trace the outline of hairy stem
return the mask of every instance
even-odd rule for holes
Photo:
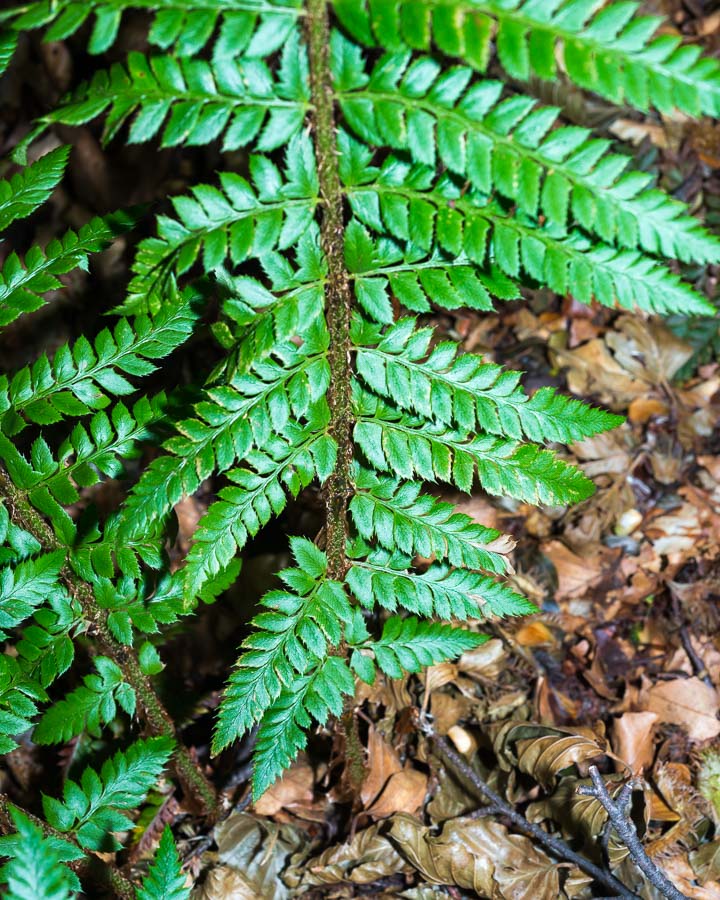
[[[90,882],[99,887],[112,891],[115,896],[121,900],[135,900],[136,892],[132,882],[127,879],[118,871],[95,855],[95,854],[67,863],[68,867],[73,870],[81,880]],[[43,820],[24,809],[11,802],[6,795],[0,793],[0,831],[6,834],[12,834],[15,830],[10,813],[11,806],[23,814],[35,825],[40,828],[46,837],[54,837],[64,841],[71,841],[75,843],[71,836],[55,829]]]
[[[314,106],[314,137],[322,204],[321,241],[328,267],[325,295],[326,318],[330,336],[329,361],[331,375],[328,398],[331,415],[331,433],[338,446],[337,464],[325,487],[326,517],[326,550],[328,561],[328,577],[335,580],[344,580],[346,570],[347,510],[352,491],[350,475],[353,451],[352,439],[350,314],[352,301],[350,283],[344,260],[343,233],[343,195],[337,162],[336,129],[329,55],[330,31],[326,0],[307,0],[307,22],[311,84]]]
[[[313,127],[321,203],[321,244],[328,267],[325,295],[326,319],[330,338],[328,357],[330,372],[330,382],[327,397],[330,410],[330,432],[338,447],[336,467],[325,485],[326,524],[325,530],[328,579],[343,581],[347,570],[346,546],[348,535],[348,506],[352,493],[351,470],[353,455],[353,422],[351,392],[351,355],[350,326],[352,294],[344,257],[344,201],[337,160],[336,129],[329,51],[330,35],[328,4],[323,0],[308,0],[306,21],[312,97],[314,105]],[[350,701],[342,718],[349,761],[347,773],[350,786],[358,795],[365,776],[354,715]]]
[[[610,872],[597,866],[589,860],[574,851],[561,839],[549,834],[538,826],[530,822],[490,788],[485,782],[450,745],[446,739],[436,733],[429,724],[425,723],[421,726],[428,735],[437,752],[451,765],[454,772],[472,785],[483,799],[488,802],[493,813],[499,813],[509,819],[515,828],[541,845],[555,857],[573,864],[598,882],[611,890],[615,895],[623,900],[638,900],[638,895],[631,891]]]
[[[628,849],[634,862],[660,894],[670,900],[688,900],[687,896],[678,890],[651,858],[647,854],[637,833],[636,826],[625,810],[624,804],[616,802],[610,795],[603,779],[596,766],[589,766],[589,773],[593,784],[592,787],[579,787],[578,793],[595,798],[602,804],[616,833]]]
[[[122,645],[116,641],[107,626],[107,612],[98,606],[91,586],[79,578],[67,564],[61,572],[61,577],[70,594],[78,600],[88,625],[88,632],[97,642],[98,647],[121,668],[125,681],[135,690],[139,713],[152,735],[170,737],[176,744],[172,762],[177,777],[186,793],[198,810],[213,817],[217,812],[217,797],[214,789],[188,751],[178,740],[173,722],[154,689],[148,676],[143,673],[134,649]],[[47,552],[65,548],[57,539],[52,529],[15,486],[7,473],[0,467],[0,493],[7,500],[13,520],[25,530],[34,536]]]

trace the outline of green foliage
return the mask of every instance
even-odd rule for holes
[[[402,47],[428,51],[433,45],[444,54],[463,59],[480,71],[487,69],[492,41],[496,45],[498,59],[509,76],[523,81],[534,75],[548,80],[556,77],[560,67],[572,81],[613,101],[645,110],[650,104],[667,113],[675,107],[693,116],[720,114],[720,66],[716,60],[700,57],[700,48],[682,44],[680,36],[665,33],[654,37],[663,20],[659,17],[635,15],[640,3],[619,1],[598,9],[599,3],[570,0],[489,0],[462,0],[452,4],[438,0],[335,0],[334,6],[344,25],[363,44],[391,49]]]
[[[41,828],[26,815],[11,806],[10,815],[18,833],[0,838],[0,855],[11,858],[0,870],[0,881],[7,886],[2,895],[9,900],[71,900],[80,886],[77,876],[63,863],[82,857],[81,852],[67,843],[54,837],[44,837]]]
[[[160,776],[172,752],[172,743],[166,738],[158,737],[138,741],[125,751],[119,751],[103,764],[99,774],[91,767],[85,768],[78,782],[66,780],[62,801],[43,795],[43,807],[48,823],[62,833],[74,836],[82,848],[107,852],[122,848],[112,833],[126,830],[132,823],[124,811],[137,807]]]
[[[98,734],[102,724],[110,722],[116,717],[118,704],[131,718],[135,713],[136,698],[133,689],[123,681],[123,673],[117,664],[105,657],[98,656],[92,661],[98,673],[85,676],[83,684],[47,710],[33,731],[33,740],[39,744],[64,743],[86,731],[92,734]]]
[[[186,887],[186,880],[181,871],[179,858],[170,828],[166,826],[164,830],[153,862],[141,888],[137,891],[137,900],[187,900],[190,894],[190,888]]]
[[[510,541],[435,495],[446,485],[554,507],[581,502],[594,490],[585,474],[564,460],[561,447],[617,427],[619,418],[548,387],[529,393],[522,377],[437,335],[417,319],[438,309],[483,312],[536,286],[584,303],[680,315],[714,315],[714,307],[678,274],[685,263],[719,263],[720,241],[625,155],[587,129],[563,124],[558,111],[484,76],[494,46],[501,69],[516,82],[558,74],[621,104],[697,115],[720,112],[720,65],[638,15],[635,2],[600,4],[584,0],[339,0],[326,4],[284,0],[32,0],[0,12],[0,73],[9,64],[17,33],[40,28],[46,40],[66,40],[88,23],[88,51],[97,55],[113,47],[126,13],[147,12],[149,52],[115,57],[42,117],[13,155],[20,161],[38,134],[57,125],[76,126],[104,117],[103,139],[178,149],[215,144],[224,155],[224,171],[176,197],[136,249],[127,294],[115,312],[129,316],[0,377],[0,457],[8,507],[0,506],[0,629],[9,649],[0,659],[0,751],[9,752],[25,731],[38,743],[63,742],[124,724],[117,712],[145,715],[145,699],[130,686],[122,661],[131,658],[144,679],[160,673],[163,632],[238,582],[243,548],[292,501],[322,490],[328,515],[320,535],[290,538],[294,564],[260,603],[219,709],[214,751],[257,728],[253,790],[258,797],[306,744],[308,728],[342,713],[358,678],[397,677],[455,657],[484,641],[476,623],[535,610],[507,581]],[[66,782],[62,800],[43,798],[48,822],[86,850],[112,851],[173,750],[163,738],[150,737]],[[134,223],[135,211],[94,220],[44,247],[7,255],[0,271],[0,327],[39,309],[68,273]],[[78,886],[61,875],[71,844],[48,842],[20,815],[3,874],[17,896],[66,896]],[[0,183],[0,229],[35,212],[61,180],[69,151],[61,146]],[[190,390],[150,396],[142,385],[184,341],[205,336],[203,321],[220,348],[210,372],[198,352]],[[172,837],[167,831],[139,898],[187,896]],[[182,565],[174,557],[174,507],[202,487],[207,504]],[[91,645],[99,624],[114,655],[92,652],[95,670],[54,695],[82,633]],[[122,506],[102,515],[92,505],[92,488],[120,475],[132,482]],[[304,45],[320,29],[327,58]],[[148,464],[122,468],[150,444]],[[47,873],[21,866],[30,857],[47,861]],[[340,23],[326,34],[321,8]]]
[[[94,21],[87,49],[92,54],[104,53],[116,41],[123,13],[132,10],[146,10],[154,12],[154,20],[148,36],[150,43],[161,49],[173,48],[179,56],[194,56],[204,48],[219,25],[220,31],[215,46],[216,55],[226,49],[252,57],[266,56],[283,46],[299,12],[298,0],[268,0],[260,4],[255,0],[90,0],[84,3],[73,0],[38,0],[5,12],[5,18],[12,21],[14,29],[25,30],[47,26],[45,40],[63,40],[78,31],[92,15]]]

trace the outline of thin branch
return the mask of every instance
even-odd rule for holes
[[[170,737],[175,743],[172,765],[183,788],[198,810],[210,816],[217,815],[218,805],[216,792],[188,750],[178,739],[173,721],[165,709],[148,676],[143,673],[134,649],[117,643],[107,625],[107,612],[98,606],[91,585],[79,578],[69,565],[65,565],[59,575],[71,595],[78,600],[88,624],[88,633],[94,638],[102,652],[111,658],[122,669],[124,680],[134,689],[138,703],[138,711],[152,735]],[[0,492],[7,500],[13,521],[35,537],[45,551],[64,550],[68,549],[58,541],[51,527],[29,502],[22,491],[17,488],[5,470],[0,467]]]
[[[627,847],[633,860],[649,881],[667,900],[689,900],[686,895],[681,893],[647,854],[637,833],[636,826],[624,808],[613,800],[597,767],[589,766],[589,773],[594,786],[578,787],[578,793],[592,797],[599,801],[608,813],[609,819],[618,836]]]
[[[628,889],[611,872],[599,867],[571,849],[563,840],[546,832],[538,826],[530,822],[490,788],[485,782],[450,745],[446,739],[436,733],[428,723],[424,722],[421,726],[437,750],[461,777],[472,785],[480,796],[491,805],[493,812],[498,812],[510,820],[514,827],[543,846],[557,858],[571,863],[613,892],[620,900],[639,900],[638,895]]]

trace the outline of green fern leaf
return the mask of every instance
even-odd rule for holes
[[[33,732],[33,742],[40,744],[64,743],[86,731],[93,735],[99,734],[101,725],[109,723],[116,717],[118,704],[131,717],[135,714],[136,696],[132,688],[124,682],[122,671],[116,663],[106,657],[98,656],[93,660],[97,673],[86,676],[83,684],[47,710]]]
[[[354,691],[354,680],[345,662],[338,657],[330,656],[312,674],[300,677],[282,691],[276,701],[262,719],[257,736],[253,774],[253,796],[258,799],[306,745],[307,729],[314,720],[323,725],[330,715],[340,716],[343,710],[343,695],[352,695]]]
[[[141,804],[150,788],[157,782],[172,752],[173,743],[163,736],[137,741],[125,751],[119,751],[104,763],[99,775],[89,766],[82,773],[79,783],[69,780],[65,783],[62,801],[43,795],[43,808],[48,822],[60,832],[74,835],[80,846],[90,850],[113,851],[122,847],[112,833],[127,830],[132,821],[122,810],[132,810]]]
[[[639,3],[617,1],[598,10],[598,4],[559,0],[537,3],[532,0],[488,0],[463,0],[449,5],[439,0],[334,0],[334,6],[345,27],[362,43],[393,49],[408,47],[427,51],[434,43],[442,53],[461,58],[483,72],[488,64],[491,40],[496,44],[498,58],[510,77],[526,81],[533,75],[546,79],[555,78],[559,67],[578,85],[600,94],[616,103],[626,102],[642,111],[651,105],[668,114],[675,108],[694,116],[720,114],[720,63],[702,56],[699,47],[683,46],[680,36],[665,34],[654,36],[663,19],[654,16],[635,16]]]
[[[0,836],[0,855],[9,856],[11,860],[0,869],[0,881],[7,886],[2,895],[9,900],[70,900],[80,889],[79,879],[64,863],[82,858],[82,853],[69,843],[54,837],[45,837],[40,827],[25,814],[10,806],[10,815],[17,834]]]
[[[153,862],[146,877],[137,893],[137,900],[186,900],[190,895],[190,889],[186,884],[186,879],[182,874],[179,857],[170,828],[166,826],[164,830]]]
[[[279,573],[288,590],[271,591],[261,600],[265,610],[252,620],[255,630],[243,643],[244,651],[238,661],[238,666],[231,676],[221,706],[213,746],[216,753],[249,730],[275,702],[285,688],[289,689],[329,654],[330,649],[339,645],[342,639],[343,625],[351,619],[349,603],[341,585],[326,579],[326,556],[305,539],[293,538],[290,544],[298,567]]]
[[[367,547],[359,547],[352,550],[352,565],[347,574],[347,584],[360,604],[370,609],[376,604],[392,612],[400,608],[419,615],[447,620],[454,619],[490,618],[527,615],[537,611],[533,604],[513,591],[505,584],[483,574],[460,568],[454,568],[442,563],[433,563],[423,572],[412,571],[412,558],[402,553],[379,549],[368,552]]]
[[[374,679],[374,667],[370,678],[370,671],[367,667],[368,653],[372,654],[375,665],[390,678],[401,678],[405,672],[418,673],[424,668],[452,659],[486,642],[487,636],[439,623],[423,622],[413,617],[404,618],[390,617],[385,621],[381,638],[376,641],[365,641],[355,647],[352,653],[350,665],[359,677],[371,683]]]
[[[70,147],[59,147],[47,153],[37,161],[9,179],[0,181],[0,231],[4,231],[16,219],[27,217],[46,201],[63,176],[67,162]]]
[[[77,267],[86,267],[89,255],[103,250],[120,234],[132,227],[135,218],[127,214],[116,214],[103,219],[95,218],[77,232],[69,231],[60,239],[53,239],[43,251],[35,245],[26,255],[23,263],[14,251],[7,257],[0,270],[0,326],[7,325],[23,314],[39,309],[44,303],[42,296],[49,291],[61,288],[62,284],[58,277]]]

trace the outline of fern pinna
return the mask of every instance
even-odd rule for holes
[[[175,731],[153,688],[164,627],[218,596],[238,578],[243,547],[313,482],[323,488],[326,521],[320,534],[291,537],[292,564],[262,601],[219,707],[214,752],[256,728],[253,791],[260,796],[304,746],[311,725],[351,710],[356,681],[418,672],[483,642],[477,621],[529,613],[534,607],[505,583],[508,565],[497,534],[435,496],[436,482],[556,507],[583,501],[593,484],[554,448],[614,428],[620,418],[545,388],[528,395],[521,377],[438,337],[422,318],[434,309],[490,311],[494,302],[519,298],[522,284],[641,312],[714,315],[715,307],[677,274],[679,262],[720,262],[720,241],[607,141],[559,119],[559,111],[484,75],[494,46],[499,66],[515,83],[559,74],[615,102],[696,116],[720,111],[720,67],[626,2],[604,5],[591,0],[457,0],[220,0],[38,0],[1,12],[0,60],[7,64],[18,33],[40,27],[49,41],[70,37],[90,19],[88,51],[99,55],[113,45],[126,10],[150,10],[149,50],[97,71],[40,120],[14,154],[22,162],[36,137],[51,127],[104,119],[103,139],[181,148],[218,141],[225,152],[248,148],[248,165],[172,199],[172,213],[159,216],[155,235],[138,243],[128,290],[115,322],[90,340],[85,336],[0,381],[3,567],[0,628],[16,649],[3,657],[2,748],[31,727],[37,743],[59,742],[99,730],[122,714],[141,717],[151,734],[45,805],[51,838],[22,812],[6,809],[24,842],[7,838],[5,880],[14,886],[29,846],[53,860],[112,845],[125,814],[96,811],[129,808],[143,797],[118,805],[112,782],[137,762],[149,780],[170,757]],[[7,257],[0,278],[0,323],[37,310],[64,274],[134,222],[122,214],[94,221],[44,249]],[[211,293],[220,307],[210,330],[224,353],[191,408],[139,393],[139,382],[194,333]],[[173,431],[112,516],[81,531],[67,510],[82,489],[117,474],[142,443],[160,443],[160,429]],[[1,225],[36,209],[62,177],[68,149],[60,147],[0,184]],[[200,523],[182,568],[171,573],[166,548],[173,507],[210,476],[224,484]],[[73,664],[74,638],[89,630],[99,642],[93,668],[65,697],[53,693],[53,682]],[[186,790],[209,810],[213,789],[177,743],[171,761]],[[159,863],[176,880],[171,846],[162,843]],[[58,443],[45,429],[66,422],[66,436]],[[21,451],[17,438],[28,429],[36,434]]]

